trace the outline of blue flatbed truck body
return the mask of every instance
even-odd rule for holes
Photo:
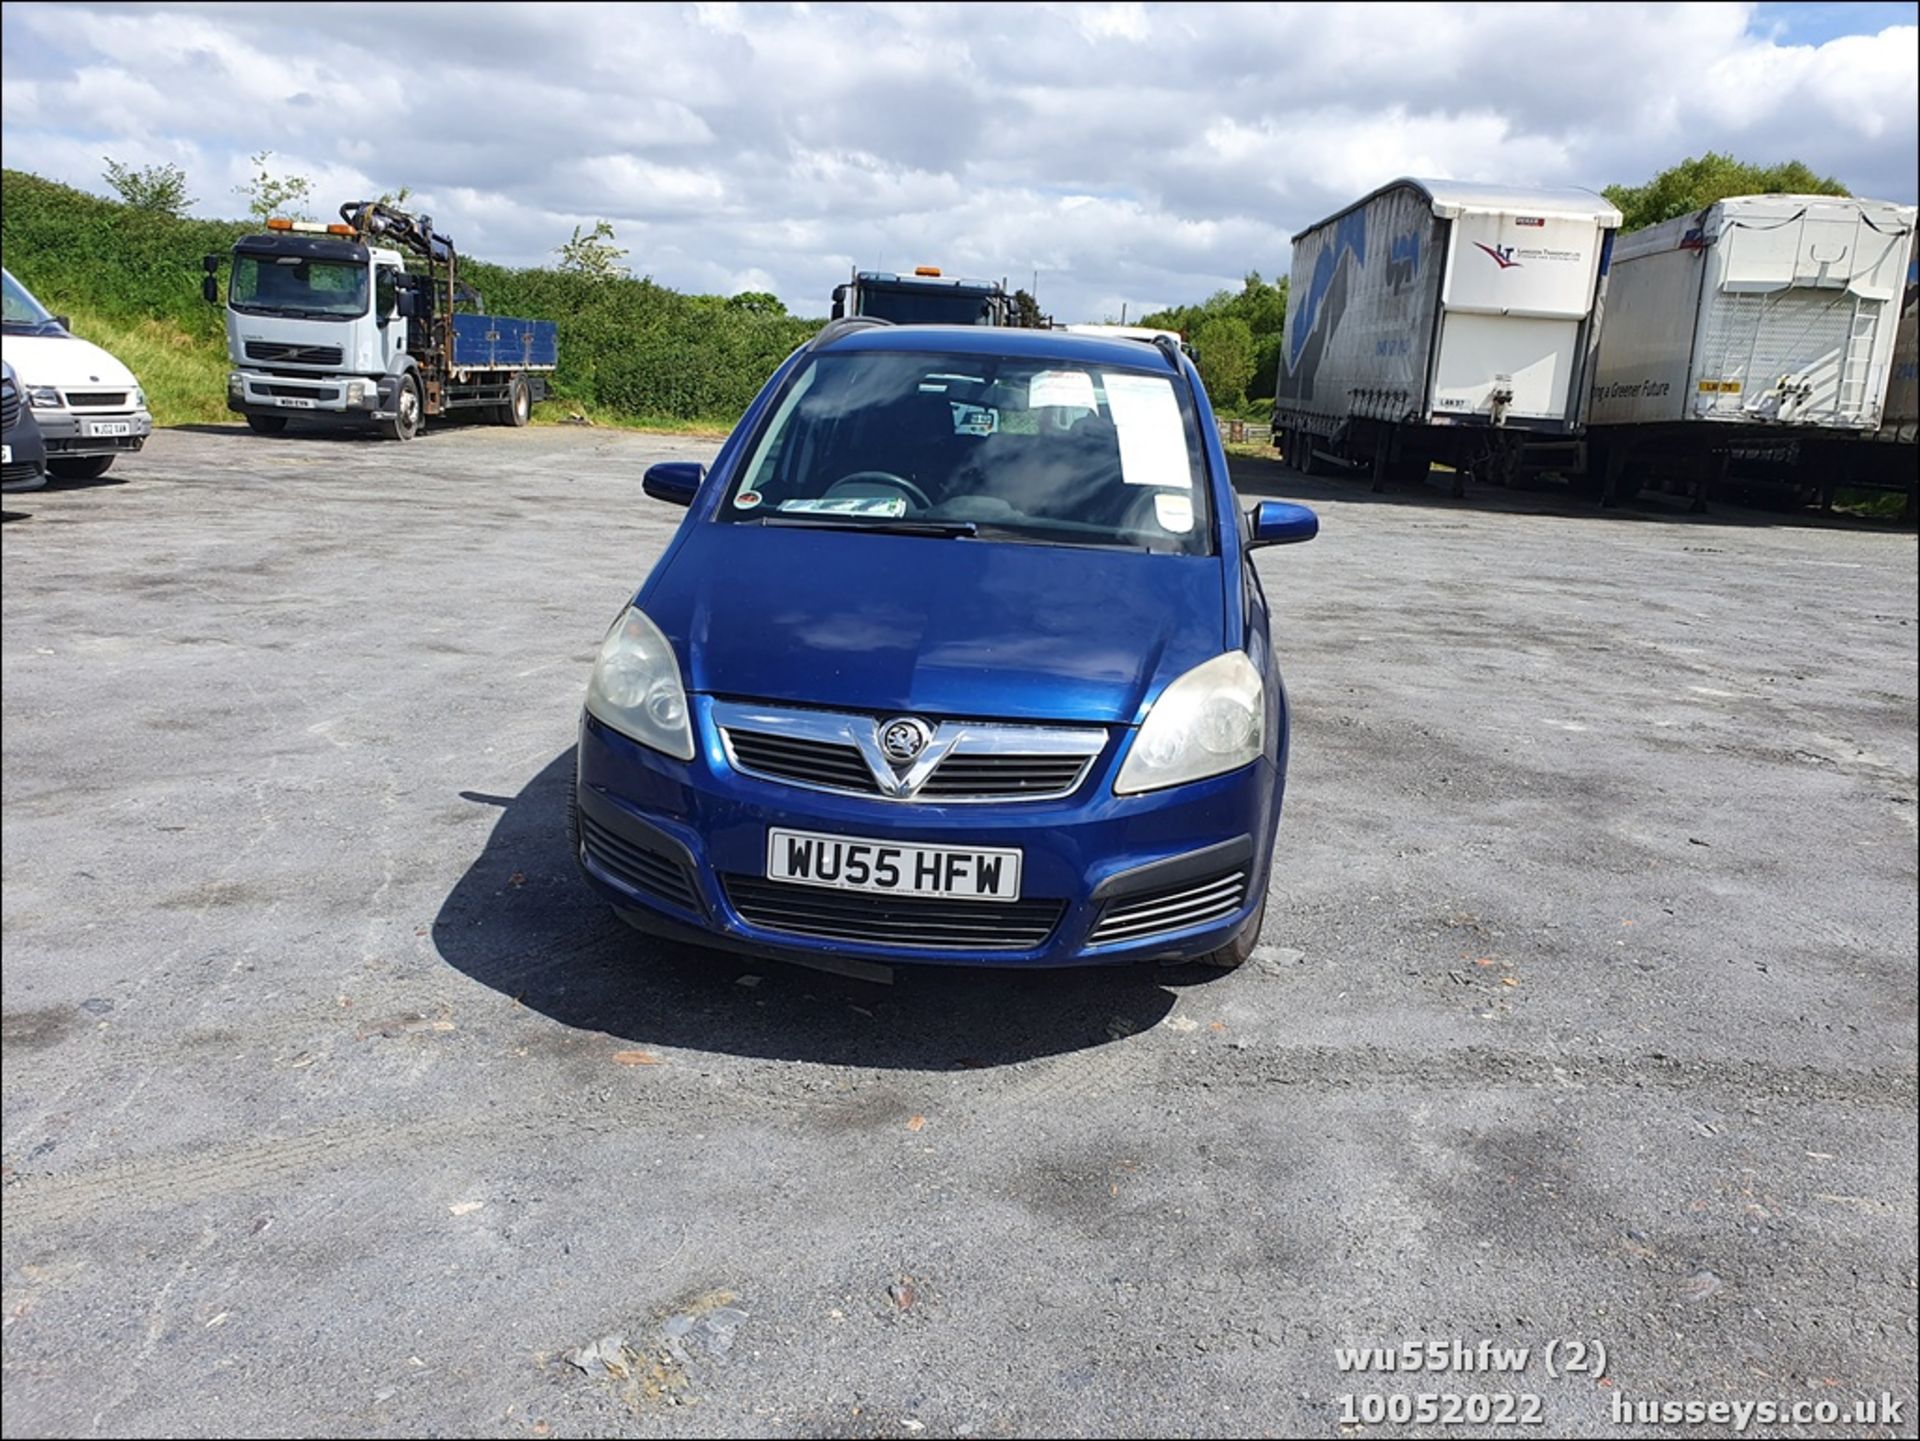
[[[453,314],[451,363],[456,370],[477,369],[542,370],[557,367],[558,338],[556,322],[480,314]]]

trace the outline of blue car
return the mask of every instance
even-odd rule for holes
[[[593,668],[580,729],[568,827],[584,875],[627,921],[654,934],[817,964],[939,962],[1033,967],[1163,960],[1240,964],[1257,943],[1284,789],[1289,717],[1252,548],[1312,538],[1318,523],[1310,509],[1271,501],[1240,512],[1198,373],[1176,346],[1017,328],[900,326],[855,318],[833,323],[780,366],[707,470],[687,462],[652,466],[644,491],[690,511],[639,592],[613,623]]]

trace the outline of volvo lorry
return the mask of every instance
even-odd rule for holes
[[[1012,323],[1012,302],[1004,283],[945,277],[937,267],[920,266],[909,276],[873,271],[855,271],[850,281],[834,288],[831,318],[871,317],[899,324],[946,324],[1005,326]]]
[[[1653,482],[1689,490],[1698,505],[1715,486],[1761,487],[1802,500],[1825,497],[1873,458],[1860,450],[1883,429],[1915,233],[1916,207],[1849,197],[1778,194],[1729,198],[1622,238],[1616,249],[1595,374],[1586,475],[1606,501],[1623,500]]]
[[[228,406],[260,434],[279,434],[292,418],[371,424],[391,440],[417,436],[427,418],[464,412],[512,426],[524,426],[557,364],[556,324],[486,314],[483,299],[459,279],[456,246],[424,216],[417,217],[384,203],[345,203],[336,224],[270,219],[264,233],[244,237],[234,244],[226,301],[226,327],[229,349]],[[218,272],[224,257],[206,256],[203,295],[219,304]]]
[[[1295,235],[1287,320],[1272,417],[1276,442],[1290,463],[1310,472],[1336,466],[1371,467],[1376,490],[1392,479],[1421,480],[1435,461],[1453,467],[1455,495],[1469,473],[1503,480],[1515,472],[1525,451],[1548,443],[1573,448],[1585,424],[1612,242],[1622,216],[1604,197],[1580,189],[1530,189],[1442,180],[1399,179]]]

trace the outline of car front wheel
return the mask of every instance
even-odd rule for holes
[[[1229,943],[1200,958],[1198,964],[1212,969],[1224,971],[1236,969],[1248,960],[1259,943],[1267,903],[1263,897],[1255,913]]]
[[[67,480],[92,480],[103,476],[113,464],[115,456],[96,456],[53,458],[48,461],[48,470],[55,478]]]

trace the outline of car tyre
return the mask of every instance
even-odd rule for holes
[[[577,790],[577,778],[570,777],[567,784],[566,833],[571,851],[577,858],[581,843],[578,811]]]
[[[50,458],[47,463],[48,472],[56,479],[83,481],[96,479],[104,475],[112,466],[115,456],[94,456]]]
[[[1248,960],[1259,943],[1266,910],[1266,900],[1264,895],[1254,914],[1230,942],[1200,958],[1199,965],[1218,971],[1229,971],[1239,968]]]
[[[279,415],[260,415],[248,414],[245,418],[248,426],[253,432],[263,435],[278,435],[283,433],[287,426],[287,417]]]

